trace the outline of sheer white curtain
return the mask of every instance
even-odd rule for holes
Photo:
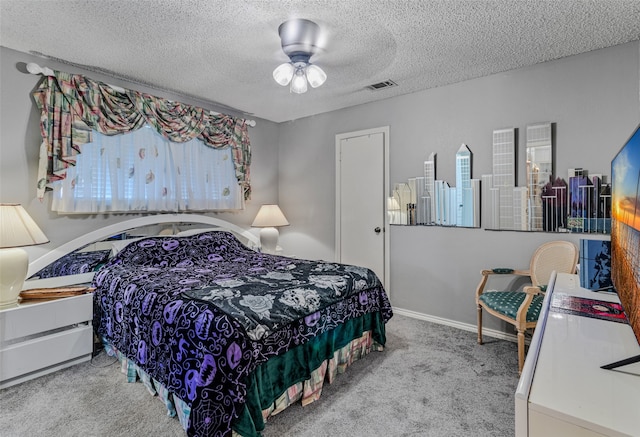
[[[110,212],[238,210],[244,207],[242,192],[237,180],[230,148],[220,150],[208,147],[196,139],[183,143],[174,143],[167,140],[150,127],[146,126],[131,133],[109,136],[93,132],[93,143],[83,144],[81,153],[77,155],[76,166],[69,167],[66,179],[53,183],[53,198],[52,209],[60,213],[93,213]]]

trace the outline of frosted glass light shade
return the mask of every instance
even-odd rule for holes
[[[305,93],[308,89],[308,84],[315,88],[319,87],[326,81],[327,77],[326,73],[318,66],[304,62],[290,62],[279,65],[273,72],[273,77],[276,82],[283,86],[290,85],[290,92],[300,94]]]
[[[274,70],[273,73],[274,80],[280,85],[285,86],[289,84],[293,76],[294,72],[294,66],[290,63],[283,63]]]
[[[309,83],[314,89],[320,86],[326,81],[327,77],[326,73],[319,67],[315,65],[311,64],[306,67],[306,76]]]
[[[297,69],[291,82],[291,86],[290,91],[299,94],[304,93],[308,90],[307,84],[307,80],[302,69]]]

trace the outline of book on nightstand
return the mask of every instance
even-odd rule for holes
[[[45,299],[51,299],[75,296],[92,292],[96,289],[88,286],[72,286],[68,287],[40,288],[25,290],[20,293],[20,297],[22,300]]]

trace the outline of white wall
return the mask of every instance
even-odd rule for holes
[[[473,153],[473,177],[491,173],[492,130],[508,127],[519,127],[519,186],[524,184],[524,164],[525,128],[527,124],[547,121],[556,123],[556,173],[566,179],[567,168],[582,167],[593,173],[610,174],[610,161],[640,121],[639,45],[638,41],[513,71],[311,117],[284,124],[280,127],[280,159],[279,198],[292,226],[281,230],[281,242],[286,251],[303,257],[334,259],[335,134],[390,125],[390,179],[392,184],[423,173],[422,164],[431,152],[437,153],[437,177],[455,185],[455,154],[461,143],[467,144]],[[480,229],[392,226],[391,231],[391,297],[393,306],[473,325],[476,321],[474,294],[481,269],[496,267],[526,268],[531,254],[540,243],[558,238],[579,242],[580,235],[487,231]],[[486,320],[486,328],[505,330],[504,324],[495,320]]]
[[[422,163],[432,151],[438,154],[438,178],[455,183],[454,156],[461,143],[466,143],[474,154],[473,177],[491,172],[491,132],[498,128],[515,127],[520,129],[519,150],[524,151],[524,128],[530,123],[546,121],[556,122],[556,167],[562,177],[568,167],[583,167],[594,173],[610,174],[610,161],[640,120],[639,43],[631,43],[509,72],[324,114],[278,125],[262,120],[250,132],[253,155],[251,171],[254,193],[246,212],[218,215],[248,229],[261,203],[278,202],[292,225],[281,229],[281,244],[287,253],[314,259],[334,259],[335,134],[390,125],[390,177],[392,184],[422,174]],[[503,266],[526,267],[531,253],[542,242],[562,237],[578,243],[580,236],[537,233],[495,232],[485,230],[394,226],[391,230],[391,301],[397,307],[473,325],[476,315],[473,294],[482,268]],[[49,212],[48,200],[41,204],[35,197],[35,184],[39,143],[38,115],[30,95],[40,79],[25,72],[24,63],[33,61],[52,68],[85,74],[99,80],[206,107],[204,103],[5,49],[0,49],[0,202],[21,202],[53,242],[37,250],[48,249],[93,229],[125,219],[130,216],[62,216]],[[501,323],[488,319],[485,324],[489,329],[506,329]],[[524,166],[520,160],[519,183],[523,184]]]
[[[19,203],[24,206],[52,242],[46,245],[27,248],[32,260],[43,253],[89,231],[137,216],[136,214],[104,215],[74,215],[62,216],[50,211],[50,196],[46,195],[42,203],[36,199],[36,178],[40,142],[39,113],[31,95],[42,77],[26,73],[25,65],[29,62],[35,62],[42,66],[74,73],[84,74],[91,78],[127,88],[233,115],[242,115],[204,102],[114,78],[0,47],[0,155],[0,203]],[[257,119],[257,126],[249,129],[252,151],[251,177],[253,192],[252,198],[243,212],[213,214],[219,218],[225,219],[246,228],[250,226],[261,204],[278,202],[277,184],[278,174],[278,125],[268,121]]]

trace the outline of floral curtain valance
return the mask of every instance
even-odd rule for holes
[[[209,147],[218,148],[231,147],[237,178],[244,192],[245,200],[250,198],[250,173],[251,153],[246,120],[167,100],[131,90],[117,90],[107,84],[78,75],[54,70],[54,76],[47,76],[33,94],[35,101],[41,112],[40,125],[42,138],[37,192],[38,198],[42,199],[48,184],[66,177],[66,169],[71,165],[75,165],[75,155],[81,152],[81,144],[91,142],[92,129],[108,136],[130,132],[148,124],[170,141],[182,143],[197,138]]]

